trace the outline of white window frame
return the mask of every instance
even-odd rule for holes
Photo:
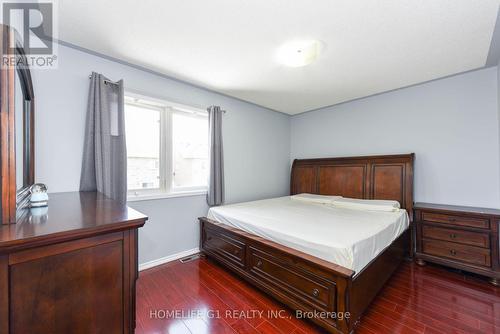
[[[159,170],[160,178],[159,183],[160,187],[153,189],[134,189],[128,190],[127,201],[134,201],[175,197],[193,196],[206,194],[208,185],[204,186],[184,187],[174,187],[173,182],[173,158],[172,115],[175,113],[181,113],[190,115],[197,118],[208,118],[207,110],[152,97],[141,93],[125,91],[125,104],[130,104],[160,112],[160,135]],[[136,100],[136,102],[128,100],[131,98]]]

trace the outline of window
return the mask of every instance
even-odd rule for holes
[[[125,124],[126,128],[128,184],[129,199],[149,197],[159,197],[172,194],[182,194],[206,191],[208,175],[208,115],[204,110],[159,100],[135,94],[127,93],[125,97]]]

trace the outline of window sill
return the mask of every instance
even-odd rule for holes
[[[204,190],[200,190],[196,191],[191,191],[171,193],[144,194],[142,195],[132,196],[128,196],[127,198],[127,202],[145,201],[150,200],[155,200],[172,198],[185,197],[197,196],[206,195],[208,191]]]

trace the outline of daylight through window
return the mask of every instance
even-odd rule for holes
[[[190,107],[133,94],[127,94],[125,98],[125,118],[126,126],[128,185],[129,198],[203,191],[207,189],[208,163],[208,123],[206,111]]]

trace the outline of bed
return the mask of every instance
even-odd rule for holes
[[[207,218],[277,243],[303,252],[309,255],[340,265],[353,271],[355,276],[409,227],[409,217],[406,211],[396,208],[390,211],[377,211],[366,208],[359,209],[343,206],[331,201],[329,196],[302,194],[291,196],[247,202],[210,208]],[[393,209],[389,202],[386,209]]]
[[[413,168],[414,154],[400,155],[295,160],[291,168],[291,196],[212,208],[207,217],[200,218],[201,226],[200,247],[203,253],[265,292],[285,304],[332,333],[352,333],[364,311],[404,258],[412,255]],[[303,193],[373,200],[390,200],[399,202],[401,209],[396,212],[376,212],[355,210],[299,200],[293,197]]]

